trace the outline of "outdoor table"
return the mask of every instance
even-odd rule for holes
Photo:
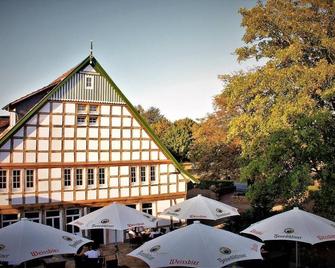
[[[42,260],[45,268],[65,268],[65,265],[66,261],[63,257],[57,256],[58,257],[54,256],[50,258],[45,258]]]

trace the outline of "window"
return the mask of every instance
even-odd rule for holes
[[[150,166],[150,180],[152,181],[156,181],[156,170],[155,166]]]
[[[24,217],[29,219],[31,221],[38,223],[40,223],[40,215],[38,211],[33,211],[35,212],[24,212]]]
[[[93,89],[93,77],[91,76],[86,76],[86,89]]]
[[[140,168],[140,174],[141,182],[145,182],[146,180],[146,167],[142,166]]]
[[[78,115],[77,118],[77,125],[85,125],[86,123],[86,116]]]
[[[136,167],[130,167],[130,178],[132,183],[136,183]]]
[[[7,187],[7,171],[5,170],[0,170],[0,189],[6,189]]]
[[[103,184],[101,185],[105,184],[105,168],[99,168],[98,170],[99,184]]]
[[[26,170],[26,188],[33,188],[34,186],[34,170]]]
[[[89,119],[89,124],[90,126],[98,124],[97,123],[97,116],[90,116]]]
[[[60,212],[56,210],[51,210],[53,211],[46,211],[46,215],[45,219],[46,221],[46,225],[48,225],[55,228],[60,229]]]
[[[76,169],[76,185],[79,186],[83,185],[83,170],[81,169]]]
[[[12,177],[12,181],[13,179],[12,184],[13,182],[12,187],[15,189],[17,189],[21,187],[20,184],[21,171],[19,170],[13,170]]]
[[[86,112],[86,105],[79,104],[78,107],[78,112]]]
[[[76,226],[75,226],[67,224],[79,218],[80,217],[80,213],[79,209],[71,208],[73,209],[67,209],[66,212],[66,231],[72,233],[76,233],[80,231],[78,227]]]
[[[94,183],[94,169],[92,168],[88,168],[87,171],[87,184],[89,185],[93,185]]]
[[[18,221],[18,215],[16,214],[4,214],[6,215],[2,215],[2,227],[5,227]]]
[[[89,111],[90,113],[94,113],[98,111],[98,106],[96,105],[90,105],[89,107]]]
[[[71,186],[71,169],[64,169],[64,186]]]
[[[142,210],[144,213],[148,213],[148,214],[152,215],[152,203],[143,203],[142,206]]]

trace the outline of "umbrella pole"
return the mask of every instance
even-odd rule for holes
[[[298,268],[298,243],[296,240],[295,244],[296,258],[296,268]]]

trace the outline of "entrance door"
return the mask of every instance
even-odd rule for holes
[[[102,229],[92,229],[90,230],[89,231],[89,235],[90,239],[91,239],[97,244],[95,245],[104,244],[104,230]],[[101,208],[102,207],[90,207],[89,209],[89,213]]]

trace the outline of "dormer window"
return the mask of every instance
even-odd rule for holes
[[[94,105],[90,105],[89,108],[89,112],[92,113],[96,113],[98,110],[98,106]]]
[[[79,113],[83,113],[86,112],[86,105],[79,104],[78,107],[78,111]]]
[[[86,82],[85,86],[86,84],[86,89],[93,89],[93,77],[91,76],[86,76]]]

